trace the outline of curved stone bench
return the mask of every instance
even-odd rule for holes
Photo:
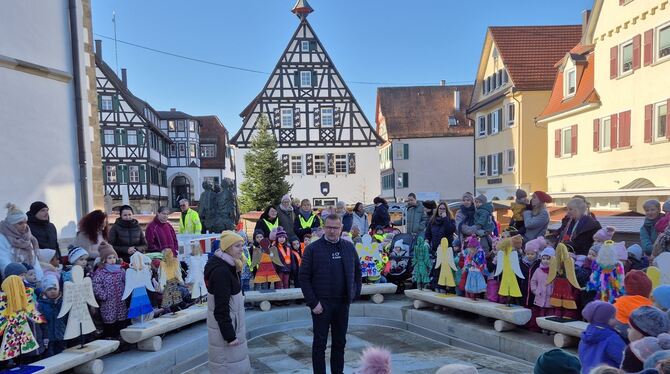
[[[405,295],[414,300],[413,306],[417,309],[425,308],[434,305],[438,305],[469,312],[496,319],[494,323],[494,329],[499,332],[512,330],[518,325],[524,325],[530,320],[532,313],[530,309],[518,306],[508,306],[479,299],[475,301],[469,298],[421,290],[405,290]]]
[[[546,330],[556,332],[554,336],[554,345],[559,348],[572,347],[577,345],[580,339],[582,333],[588,325],[588,323],[581,321],[558,322],[546,319],[549,317],[537,317],[536,322],[539,327]]]
[[[290,301],[304,299],[304,296],[300,288],[289,288],[287,289],[283,289],[264,291],[249,291],[245,292],[245,302],[260,302],[260,309],[263,311],[269,311],[271,308],[271,301]],[[361,295],[372,295],[371,299],[374,303],[379,304],[383,302],[384,298],[383,294],[395,294],[397,289],[397,285],[390,283],[379,283],[377,284],[363,284],[362,286]]]
[[[207,307],[195,305],[174,314],[166,314],[146,322],[142,326],[132,325],[121,330],[120,333],[123,340],[129,343],[137,343],[139,350],[148,351],[157,351],[161,349],[162,345],[162,340],[159,335],[175,330],[199,321],[205,320],[207,316]]]
[[[115,351],[119,346],[119,341],[111,340],[96,340],[87,344],[82,348],[75,347],[67,349],[60,353],[51,357],[32,363],[31,365],[44,367],[45,368],[35,372],[41,374],[57,374],[72,369],[78,374],[101,374],[104,369],[103,361],[98,358]]]

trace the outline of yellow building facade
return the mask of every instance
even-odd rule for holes
[[[566,201],[575,194],[585,195],[594,208],[642,211],[643,201],[652,198],[666,200],[670,195],[670,122],[667,113],[670,103],[670,5],[668,1],[654,0],[610,1],[596,0],[584,31],[580,50],[565,56],[563,63],[558,66],[556,83],[549,106],[536,121],[538,125],[547,128],[547,176],[549,193],[561,203]],[[581,94],[580,103],[566,107],[566,103]],[[591,70],[592,78],[583,72]],[[592,91],[589,99],[583,94]]]

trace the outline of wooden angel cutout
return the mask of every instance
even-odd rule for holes
[[[430,271],[432,267],[430,256],[430,247],[423,237],[419,236],[414,246],[412,278],[414,282],[416,282],[419,289],[423,289],[426,284],[430,283]]]
[[[44,317],[36,310],[34,301],[35,299],[33,288],[25,288],[23,281],[19,276],[11,275],[4,280],[1,285],[2,291],[0,295],[0,334],[2,334],[2,344],[0,347],[0,361],[6,361],[27,353],[37,350],[40,346],[33,334],[30,327],[33,322],[38,323],[45,323]]]
[[[151,261],[147,256],[140,252],[135,252],[130,258],[130,265],[125,274],[125,287],[122,300],[124,300],[131,296],[130,307],[128,310],[128,319],[140,318],[140,326],[146,320],[146,316],[152,313],[153,309],[147,293],[147,289],[152,292],[156,291],[152,283]]]
[[[92,286],[92,282],[90,277],[84,277],[84,269],[80,266],[74,265],[71,270],[72,281],[66,281],[63,287],[63,300],[60,312],[57,318],[61,318],[67,314],[69,315],[63,340],[67,340],[75,338],[95,331],[96,329],[89,312],[88,306],[99,307],[95,299]]]
[[[442,238],[440,244],[437,249],[437,259],[435,269],[440,269],[437,285],[454,289],[456,286],[454,274],[458,269],[455,263],[453,249],[449,245],[447,238]]]
[[[371,235],[366,234],[361,237],[361,243],[357,243],[355,246],[359,259],[363,278],[372,277],[380,277],[380,270],[377,265],[382,262],[382,259],[380,251],[380,244],[373,241]]]
[[[586,288],[587,291],[596,291],[595,299],[612,303],[620,296],[624,293],[624,268],[619,260],[626,254],[626,246],[622,243],[618,243],[608,240],[603,243],[596,258],[593,266],[593,270]],[[620,252],[623,247],[623,254]]]
[[[660,285],[665,285],[670,284],[670,252],[663,252],[654,258],[653,265],[658,269],[659,277],[658,275]]]
[[[574,261],[569,255],[567,247],[562,243],[558,243],[556,250],[556,255],[551,259],[549,272],[547,280],[547,286],[553,282],[553,292],[550,299],[551,305],[557,308],[577,310],[575,291],[581,289],[576,277]]]
[[[502,277],[499,288],[498,293],[501,296],[514,297],[522,297],[517,278],[525,279],[520,268],[518,253],[514,248],[511,236],[498,242],[497,245],[498,252],[496,256],[496,271],[494,275],[499,276],[502,272]]]
[[[207,256],[203,255],[200,245],[197,244],[192,246],[191,251],[191,255],[186,258],[186,262],[188,267],[185,283],[189,286],[192,299],[198,299],[207,295],[207,289],[204,280],[204,269],[208,259]]]
[[[254,280],[255,284],[280,282],[280,279],[273,265],[283,266],[276,247],[271,246],[271,242],[266,237],[259,242],[260,248],[255,248],[252,258],[251,269],[258,267]]]
[[[159,269],[159,284],[162,290],[162,300],[161,307],[169,309],[181,303],[182,299],[181,293],[179,285],[184,283],[181,274],[180,262],[175,258],[172,250],[170,248],[163,250],[163,259],[161,262]]]

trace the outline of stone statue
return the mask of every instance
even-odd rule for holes
[[[199,215],[202,225],[202,232],[205,233],[210,229],[210,223],[211,215],[214,214],[214,205],[213,207],[215,193],[212,190],[213,187],[211,182],[209,180],[205,180],[202,184],[204,190],[200,196],[198,210]]]
[[[239,208],[235,187],[235,183],[232,179],[224,178],[222,185],[218,183],[211,184],[207,181],[202,184],[205,191],[201,196],[199,211],[204,233],[205,228],[211,233],[219,233],[225,230],[234,230],[240,217]],[[204,183],[208,184],[207,188]]]

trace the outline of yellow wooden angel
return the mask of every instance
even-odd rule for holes
[[[455,263],[453,249],[449,245],[447,238],[442,238],[440,244],[437,249],[437,258],[435,266],[435,270],[440,269],[437,285],[454,289],[456,285],[454,274],[458,269]]]
[[[553,292],[550,299],[551,305],[555,307],[573,310],[577,309],[576,300],[576,291],[581,289],[576,277],[575,270],[574,261],[570,256],[567,247],[562,243],[558,243],[556,250],[556,255],[551,259],[549,272],[547,280],[547,284],[553,283]]]
[[[496,244],[498,251],[496,258],[497,262],[495,276],[499,276],[502,272],[502,277],[498,292],[499,295],[509,297],[522,297],[517,278],[525,279],[520,267],[518,254],[514,247],[513,242],[514,238],[518,237],[517,241],[521,239],[519,235],[518,236],[505,238]]]

